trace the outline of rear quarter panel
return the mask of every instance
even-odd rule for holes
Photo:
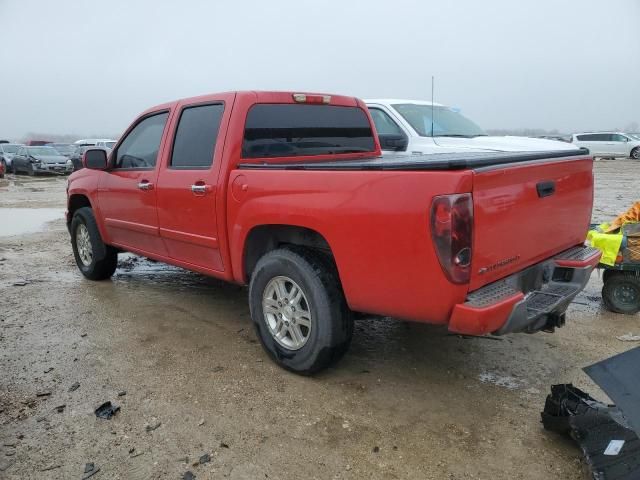
[[[243,261],[244,243],[251,229],[259,225],[276,224],[301,226],[317,231],[326,239],[332,249],[348,303],[352,310],[434,323],[447,323],[453,304],[464,301],[468,287],[452,285],[444,276],[433,248],[429,226],[429,210],[434,194],[471,192],[471,173],[463,171],[453,172],[328,171],[274,170],[232,170],[229,183],[239,182],[248,187],[239,194],[230,187],[227,198],[228,212],[227,224],[231,248],[231,261],[235,281],[246,282]]]

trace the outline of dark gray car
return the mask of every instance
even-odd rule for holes
[[[46,146],[22,146],[14,156],[12,160],[12,169],[13,173],[23,172],[32,175],[43,173],[48,173],[67,174],[72,172],[73,168],[71,161],[66,157],[60,154],[56,149]]]

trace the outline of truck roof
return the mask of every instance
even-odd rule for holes
[[[354,97],[317,92],[309,92],[302,90],[294,90],[290,91],[236,91],[218,92],[191,97],[178,99],[154,106],[144,111],[142,115],[159,110],[170,108],[179,102],[186,103],[198,103],[217,100],[222,95],[235,94],[237,99],[240,97],[253,97],[256,103],[293,103],[293,94],[303,94],[309,96],[326,96],[330,97],[330,104],[342,106],[358,106],[358,99]]]

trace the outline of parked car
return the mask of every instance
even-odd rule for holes
[[[572,143],[577,146],[588,148],[591,154],[598,157],[630,157],[634,159],[640,159],[640,139],[632,135],[619,132],[595,132],[591,133],[581,133],[572,135]]]
[[[583,288],[600,257],[599,251],[583,246],[590,220],[593,195],[592,158],[582,150],[564,148],[543,152],[481,152],[383,157],[365,103],[352,97],[319,94],[272,92],[231,92],[180,100],[150,108],[134,121],[108,159],[104,149],[88,149],[83,156],[85,168],[70,175],[67,193],[67,221],[75,260],[83,276],[94,281],[109,278],[116,269],[118,252],[127,251],[249,287],[251,317],[263,347],[275,362],[294,372],[309,374],[328,366],[347,350],[353,332],[352,311],[445,325],[453,332],[472,335],[549,331],[564,324],[566,307]]]
[[[13,156],[17,153],[18,149],[23,145],[21,144],[16,144],[4,143],[0,145],[0,163],[3,164],[5,173],[7,173],[11,170],[12,160]]]
[[[0,179],[3,179],[5,175],[6,171],[6,166],[4,162],[0,162]]]
[[[28,140],[26,143],[27,146],[44,146],[53,142],[49,140],[35,140],[31,139],[33,140]]]
[[[31,176],[43,173],[71,173],[73,169],[73,165],[69,159],[61,154],[54,148],[47,146],[21,146],[15,155],[12,160],[12,169],[13,173],[24,172]]]
[[[75,145],[88,146],[95,146],[108,148],[112,149],[118,141],[110,139],[81,139],[74,142]]]
[[[545,139],[511,136],[489,136],[475,123],[451,107],[437,103],[418,100],[384,99],[365,100],[375,124],[383,153],[388,154],[409,154],[461,152],[471,150],[476,151],[517,151],[576,150],[576,147],[568,143]]]
[[[61,154],[68,158],[69,158],[74,151],[75,149],[75,145],[66,143],[50,143],[46,145],[54,148]]]
[[[69,158],[72,162],[73,166],[73,171],[79,170],[83,168],[82,161],[82,157],[85,152],[89,149],[94,148],[99,148],[91,145],[76,145],[74,149]],[[107,157],[110,153],[111,149],[103,147],[99,147],[104,148],[107,153]]]

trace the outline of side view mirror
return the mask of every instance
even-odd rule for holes
[[[405,151],[408,146],[408,139],[406,136],[399,134],[380,134],[378,135],[382,151],[383,150],[400,151]]]
[[[106,170],[108,166],[108,161],[106,151],[101,149],[88,149],[82,156],[82,163],[85,168],[97,170]]]

